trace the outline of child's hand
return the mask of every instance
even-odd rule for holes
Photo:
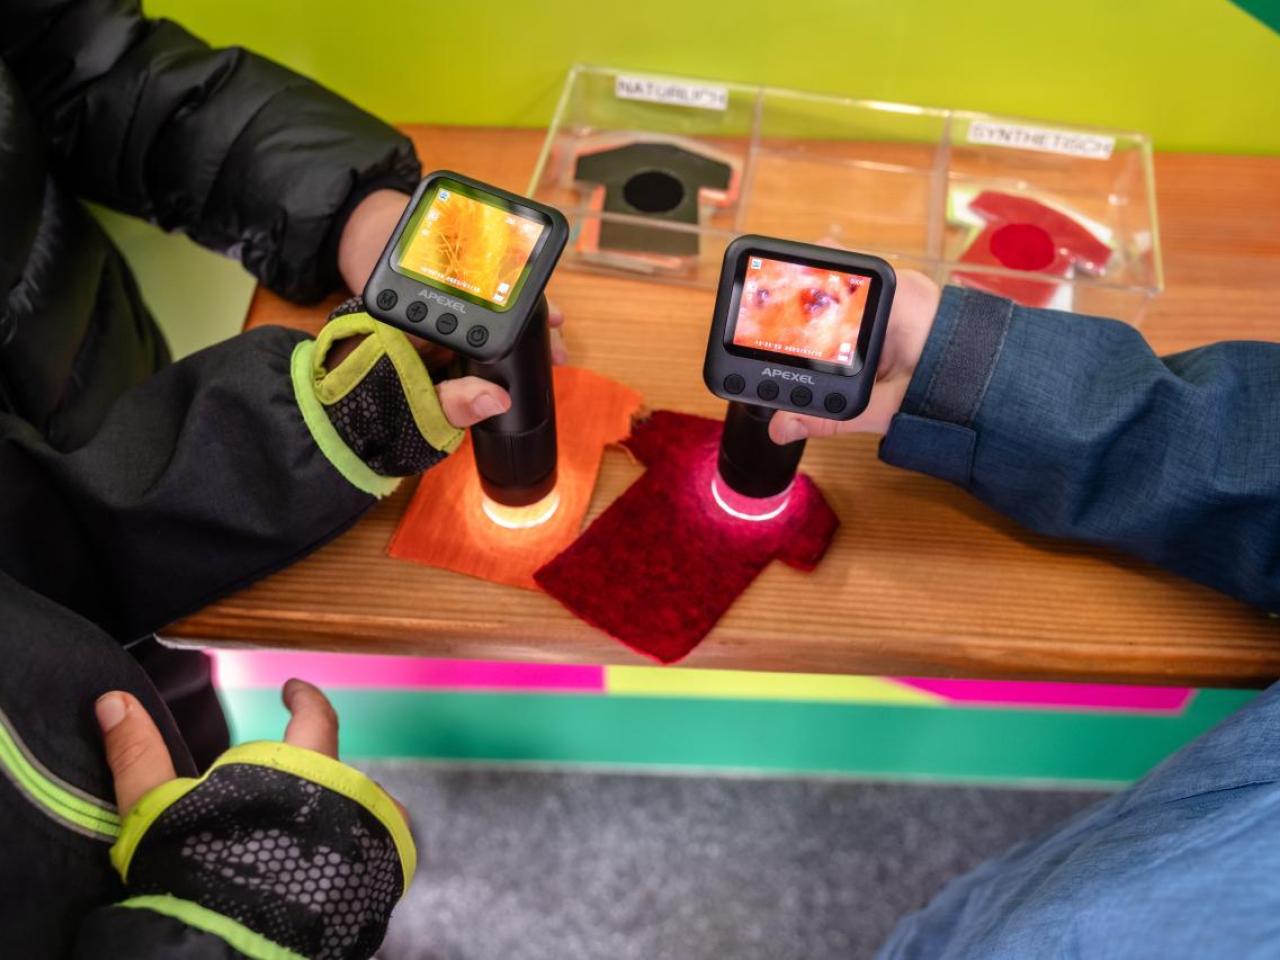
[[[364,287],[409,201],[407,194],[383,188],[370,193],[351,212],[340,236],[338,250],[338,269],[345,283],[353,293],[360,294]]]
[[[95,711],[103,736],[106,757],[113,776],[117,803],[121,816],[125,816],[147,792],[177,777],[166,743],[154,722],[140,702],[129,693],[110,692],[99,698],[95,706]],[[283,737],[283,742],[321,753],[334,759],[338,758],[338,717],[329,700],[320,689],[305,681],[290,679],[282,689],[282,699],[291,716]]]
[[[867,408],[862,414],[848,421],[837,421],[783,411],[774,416],[769,427],[770,438],[776,443],[784,444],[807,438],[857,432],[886,433],[893,417],[899,410],[933,324],[940,297],[939,287],[929,277],[916,271],[905,270],[898,273],[897,289],[876,376],[876,383]]]
[[[229,749],[199,778],[178,778],[162,734],[141,702],[120,690],[106,693],[94,705],[123,823],[109,855],[134,905],[155,910],[174,902],[187,905],[183,920],[192,913],[224,916],[223,924],[248,942],[295,944],[308,955],[350,960],[368,957],[382,939],[393,906],[407,888],[416,869],[417,853],[403,808],[369,777],[337,761],[338,721],[333,707],[318,688],[296,679],[283,685],[283,701],[291,716],[281,742],[252,742]]]

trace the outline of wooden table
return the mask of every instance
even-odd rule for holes
[[[939,675],[1227,686],[1260,685],[1280,675],[1280,623],[1227,598],[1111,552],[1066,545],[1028,534],[946,483],[889,468],[877,460],[875,439],[857,437],[810,443],[804,460],[844,522],[830,553],[817,572],[805,576],[775,563],[756,582],[684,664],[690,667],[891,675]],[[385,547],[413,489],[408,482],[344,536],[288,569],[175,624],[164,635],[189,641],[462,658],[599,663],[638,663],[636,655],[573,617],[549,597],[389,559]],[[1227,338],[1277,339],[1280,322],[1280,158],[1161,155],[1156,164],[1168,288],[1149,312],[1143,330],[1161,353]],[[719,416],[724,408],[701,384],[700,369],[712,292],[561,271],[549,291],[570,318],[566,336],[574,361],[642,389],[650,406]],[[537,132],[417,128],[412,131],[428,168],[448,166],[517,191],[524,190],[542,138]],[[293,307],[260,289],[253,302],[249,323],[286,323],[315,329],[325,310]],[[633,481],[640,472],[620,451],[607,453],[589,521]]]

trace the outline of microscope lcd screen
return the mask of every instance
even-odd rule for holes
[[[512,203],[462,185],[442,180],[416,209],[405,228],[396,252],[395,269],[434,286],[457,292],[496,311],[504,311],[517,299],[528,267],[548,228],[544,222],[516,209]]]
[[[859,364],[859,338],[873,278],[816,266],[773,259],[752,254],[747,257],[732,342],[736,346],[802,361],[807,360],[849,367]]]

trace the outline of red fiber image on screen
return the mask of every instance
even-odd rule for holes
[[[858,337],[869,294],[871,278],[828,269],[752,256],[748,260],[733,338],[735,345],[793,357],[850,365],[856,362]]]

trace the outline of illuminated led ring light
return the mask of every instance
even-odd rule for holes
[[[560,505],[560,495],[558,490],[553,490],[550,494],[534,504],[522,507],[512,507],[497,503],[486,496],[482,496],[482,509],[486,516],[494,523],[506,529],[519,530],[538,526],[548,521],[557,511]]]
[[[718,481],[718,476],[713,476],[711,483],[711,493],[718,506],[727,514],[737,519],[753,522],[767,521],[775,518],[784,512],[789,504],[790,495],[794,486],[794,481],[781,493],[774,496],[757,500],[739,495],[732,495],[739,507],[731,506],[722,493]],[[748,512],[738,508],[749,503],[757,505],[762,512]]]

